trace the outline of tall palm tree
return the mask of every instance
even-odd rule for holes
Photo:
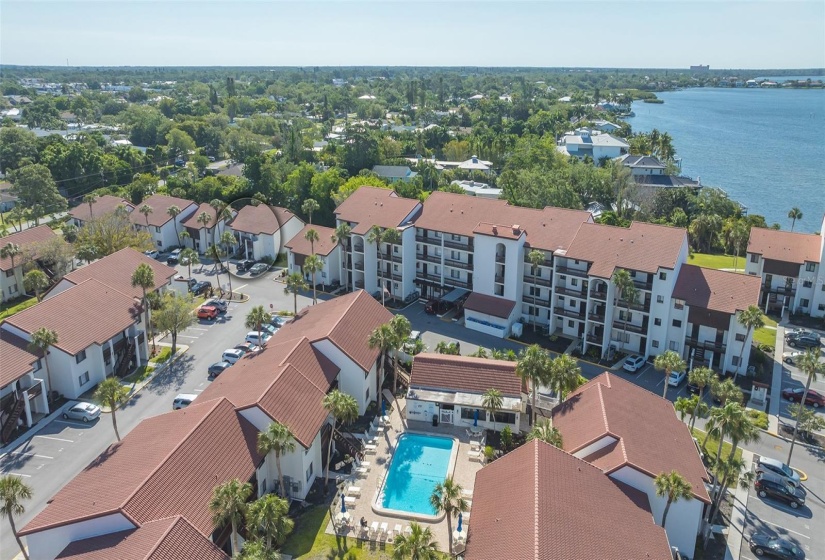
[[[657,496],[667,498],[666,505],[662,516],[661,527],[665,528],[666,524],[666,520],[671,504],[682,500],[689,501],[693,498],[691,485],[681,474],[674,470],[667,473],[661,473],[655,477],[654,482]]]
[[[534,424],[527,436],[528,441],[536,439],[542,441],[560,449],[563,449],[563,441],[562,436],[558,429],[552,425],[551,420],[540,420]]]
[[[33,269],[24,275],[23,282],[24,289],[28,292],[34,292],[38,302],[42,301],[42,291],[49,286],[49,278],[45,273],[38,269]]]
[[[388,324],[382,324],[375,328],[371,333],[368,339],[368,344],[370,349],[379,349],[381,358],[380,363],[380,369],[377,373],[376,378],[376,403],[380,411],[381,407],[381,393],[382,377],[385,372],[386,360],[386,354],[394,347],[394,336],[393,332]]]
[[[740,219],[735,222],[728,232],[727,236],[728,240],[734,251],[735,258],[734,261],[734,269],[737,269],[739,253],[747,242],[750,234],[750,228],[744,220]]]
[[[287,276],[284,291],[285,294],[292,294],[294,298],[294,314],[297,314],[297,295],[308,287],[302,275],[296,271]]]
[[[669,350],[657,356],[654,361],[654,368],[660,371],[664,371],[665,378],[662,398],[666,398],[670,374],[675,371],[680,372],[685,370],[687,366],[678,353]]]
[[[192,265],[195,265],[200,263],[199,257],[197,253],[194,249],[187,247],[180,252],[179,259],[182,264],[185,263],[188,269],[188,277],[191,277],[191,269]]]
[[[623,322],[622,348],[624,348],[627,329],[628,320],[630,312],[630,305],[635,302],[638,296],[638,291],[632,278],[627,270],[623,269],[618,269],[613,273],[612,281],[616,287],[617,291],[617,301],[625,300],[625,309],[627,316]]]
[[[391,256],[394,252],[394,247],[401,244],[402,240],[400,232],[396,229],[388,229],[384,231],[383,238],[383,242],[389,244],[389,252]],[[390,294],[394,296],[393,284],[394,283],[390,282]]]
[[[690,371],[688,378],[690,383],[698,387],[699,391],[697,401],[696,401],[690,424],[691,431],[695,424],[695,420],[699,413],[700,403],[704,404],[703,399],[704,390],[716,377],[715,372],[709,368],[705,367],[698,367]]]
[[[208,229],[209,231],[209,225],[212,220],[211,215],[205,211],[201,211],[196,218],[197,223],[203,227],[207,229],[207,235],[209,234]]]
[[[144,216],[147,229],[148,231],[149,225],[149,215],[154,211],[150,205],[143,203],[139,208],[139,212]]]
[[[482,400],[482,405],[489,414],[493,421],[494,425],[494,430],[497,431],[497,423],[495,417],[495,413],[502,408],[503,402],[503,398],[501,392],[494,388],[490,388],[483,393]]]
[[[788,214],[788,218],[792,219],[792,226],[791,231],[793,231],[795,226],[795,222],[802,219],[803,215],[802,211],[797,207],[793,207]]]
[[[179,247],[181,243],[180,241],[180,237],[178,233],[177,222],[177,216],[181,214],[181,210],[177,205],[172,205],[167,208],[167,213],[172,219]]]
[[[544,252],[533,248],[528,254],[527,257],[532,267],[532,271],[534,279],[533,286],[533,297],[537,299],[538,287],[537,281],[539,272],[539,266],[544,263],[545,259]],[[533,319],[534,316],[531,312],[531,322],[533,322],[534,332],[537,330],[537,319]]]
[[[315,255],[314,248],[314,243],[319,240],[319,236],[318,232],[313,228],[311,228],[305,232],[304,237],[310,243],[311,247],[311,255]]]
[[[684,422],[687,415],[692,413],[699,400],[698,396],[694,395],[689,398],[687,397],[678,397],[675,402],[674,405],[675,410],[679,413],[679,417],[680,421]]]
[[[121,384],[119,379],[113,376],[105,379],[99,384],[95,392],[95,398],[102,404],[104,404],[111,409],[112,422],[117,441],[121,441],[117,425],[116,416],[116,411],[119,405],[126,401],[129,395],[129,389]]]
[[[22,249],[18,244],[11,242],[7,242],[0,250],[0,258],[6,259],[6,258],[10,259],[11,263],[11,270],[13,271],[15,267],[15,257],[22,253]]]
[[[312,198],[307,198],[303,203],[301,207],[304,214],[308,215],[308,221],[311,226],[312,224],[312,216],[314,212],[320,209],[320,205]]]
[[[747,333],[741,347],[739,356],[738,365],[734,374],[734,381],[743,365],[743,356],[748,340],[755,329],[759,329],[765,326],[764,316],[761,310],[756,305],[751,305],[745,310],[738,313],[737,320],[739,324],[747,329]]]
[[[152,332],[152,341],[153,355],[156,348],[154,333],[150,323],[150,306],[147,297],[147,291],[155,288],[155,284],[154,271],[151,266],[145,263],[141,263],[134,271],[131,278],[131,285],[134,287],[140,287],[142,291],[142,305],[144,309],[145,321],[145,326],[147,333]]]
[[[397,382],[399,373],[398,364],[398,353],[402,350],[409,339],[412,331],[410,321],[403,315],[397,314],[390,320],[389,325],[393,335],[393,396],[397,391]]]
[[[348,223],[343,222],[335,228],[334,232],[331,236],[332,241],[341,247],[341,262],[342,276],[344,283],[345,291],[348,291],[349,286],[346,247],[351,234],[351,228]]]
[[[581,369],[575,359],[568,354],[561,354],[550,361],[550,385],[559,396],[560,401],[564,401],[568,393],[574,390],[579,386],[579,382],[581,375]]]
[[[733,432],[744,423],[750,421],[745,414],[741,405],[734,401],[726,403],[723,407],[711,409],[710,416],[713,421],[713,426],[719,439],[716,453],[715,464],[715,468],[718,470],[723,460],[721,455],[725,436]],[[711,496],[714,497],[717,490],[717,485],[718,477],[715,477]]]
[[[246,316],[245,327],[256,330],[258,334],[258,340],[263,347],[264,342],[262,336],[262,330],[263,324],[269,323],[271,320],[271,313],[266,310],[263,305],[259,305],[252,308]]]
[[[228,257],[235,252],[231,249],[238,244],[237,240],[233,234],[229,231],[224,231],[221,235],[219,240],[221,245],[225,247],[224,253],[227,257],[226,274],[227,274],[229,289],[229,299],[232,300],[232,275],[229,271],[229,264]]]
[[[53,387],[50,374],[50,370],[48,356],[50,347],[57,344],[58,338],[56,331],[49,329],[45,327],[41,327],[32,333],[29,348],[36,351],[40,351],[43,355],[46,368],[49,393],[50,397],[53,391]]]
[[[83,196],[82,201],[83,203],[88,204],[90,212],[90,219],[94,219],[93,212],[93,205],[97,202],[98,198],[94,193],[90,193]]]
[[[462,487],[454,481],[452,477],[448,477],[443,483],[437,483],[430,498],[430,502],[437,514],[445,513],[448,526],[449,550],[452,551],[452,541],[453,537],[452,524],[452,519],[460,513],[468,511],[468,504],[462,493]]]
[[[442,556],[439,552],[438,544],[435,540],[430,528],[424,528],[413,520],[410,524],[410,534],[397,534],[393,541],[393,560],[439,560]]]
[[[811,349],[801,356],[797,361],[797,365],[802,372],[806,375],[806,383],[800,403],[800,409],[797,414],[790,448],[788,458],[786,464],[790,465],[793,451],[798,434],[802,408],[804,408],[807,397],[812,381],[816,380],[819,375],[825,375],[825,363],[819,362],[819,348]]]
[[[294,436],[286,425],[276,421],[271,423],[264,431],[258,433],[257,440],[257,448],[260,455],[265,456],[272,452],[274,456],[279,479],[279,485],[282,494],[285,498],[287,495],[281,464],[281,457],[287,453],[293,452],[296,448]]]
[[[317,254],[312,254],[306,258],[303,267],[304,271],[310,275],[310,283],[312,288],[313,300],[313,305],[317,304],[317,290],[316,277],[317,273],[323,270],[324,266],[323,260]]]
[[[381,250],[381,246],[384,236],[384,231],[379,226],[375,225],[370,228],[370,229],[366,237],[366,242],[370,244],[375,244],[379,260],[379,288],[381,293],[382,303],[383,307],[385,304],[385,288],[383,278],[383,270],[384,266],[383,261],[383,253]]]
[[[536,420],[536,409],[537,391],[539,386],[550,384],[551,374],[551,364],[548,354],[539,345],[535,344],[520,352],[516,368],[516,374],[523,380],[529,383],[532,394],[532,423],[534,424]]]
[[[29,500],[33,497],[33,492],[31,488],[23,482],[20,477],[13,475],[4,475],[0,477],[0,516],[8,518],[14,536],[25,560],[29,560],[28,554],[18,534],[15,523],[14,517],[23,515],[25,511],[22,501]]]
[[[335,388],[323,398],[323,407],[333,416],[333,431],[329,442],[325,480],[325,490],[328,483],[332,452],[332,444],[339,422],[342,424],[352,422],[358,417],[358,405],[355,398]]]
[[[241,548],[237,531],[239,524],[243,522],[247,509],[247,501],[252,494],[252,484],[242,482],[236,478],[215,487],[209,505],[213,522],[217,527],[227,522],[231,524],[232,532],[231,536],[233,554],[238,554]]]
[[[247,528],[257,539],[262,539],[266,552],[272,552],[285,541],[286,537],[291,533],[294,527],[294,521],[289,518],[289,502],[273,494],[268,494],[249,504],[246,516]]]

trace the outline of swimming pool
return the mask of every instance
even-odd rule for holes
[[[436,484],[444,481],[447,476],[450,465],[454,458],[454,442],[453,438],[407,433],[399,437],[377,505],[383,509],[427,516],[436,516],[435,512],[430,504],[430,498]]]

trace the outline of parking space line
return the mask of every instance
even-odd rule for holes
[[[12,451],[7,453],[9,455],[21,455],[35,457],[45,459],[54,459],[54,457],[49,456],[41,455],[31,452],[22,452]]]
[[[177,337],[180,338],[186,338],[195,340],[199,338],[199,336],[191,336],[180,334],[178,334]]]
[[[777,524],[767,521],[761,520],[761,522],[775,527],[784,531],[798,535],[807,539],[810,539],[810,537],[801,533],[791,530]]]
[[[233,286],[233,292],[234,292],[243,288],[244,288],[249,284],[244,284],[240,286]]]
[[[194,327],[190,327],[186,329],[187,331],[191,330],[196,331],[201,331],[205,332],[209,330],[205,328]]]
[[[31,478],[31,475],[24,474],[22,473],[17,473],[8,471],[0,471],[1,472],[6,475],[10,475],[28,478]]]
[[[71,443],[74,443],[74,440],[59,438],[49,436],[37,435],[36,435],[32,437],[34,437],[53,440]],[[56,422],[62,422],[60,423],[71,425],[71,424],[57,420],[53,421]]]

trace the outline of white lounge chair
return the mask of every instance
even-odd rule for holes
[[[480,451],[469,450],[468,453],[469,459],[481,462],[483,460],[483,456]]]
[[[384,535],[386,535],[388,528],[388,523],[386,522],[382,522],[380,526],[380,533]]]
[[[345,497],[344,498],[344,503],[349,506],[354,506],[357,502],[357,501],[356,497],[351,496],[347,496]]]
[[[356,477],[360,477],[368,475],[369,471],[369,467],[360,466],[353,469],[353,473]]]
[[[369,534],[372,541],[377,535],[379,530],[379,523],[375,520],[370,526]]]
[[[365,443],[364,448],[365,453],[376,453],[377,451],[377,445],[371,444],[366,444]]]
[[[402,527],[400,524],[396,524],[394,528],[393,533],[394,536],[398,536],[401,535],[402,531]]]
[[[347,494],[355,496],[360,496],[361,492],[361,488],[357,486],[349,486],[347,489]]]

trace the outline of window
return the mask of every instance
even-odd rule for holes
[[[657,326],[661,326],[661,319],[659,318],[655,318],[654,321],[654,325]]]
[[[40,370],[42,366],[42,361],[43,360],[39,359],[35,361],[33,365],[33,371],[35,371],[35,372]]]
[[[675,327],[680,328],[682,325],[682,321],[677,319],[674,319],[672,323],[673,327]]]
[[[574,260],[574,263],[577,265],[581,264],[580,263],[580,261],[578,260]]]
[[[5,272],[6,277],[12,277],[14,274],[14,269],[10,269]]]
[[[461,241],[461,235],[451,234],[451,239],[454,241]]]
[[[758,263],[759,261],[759,255],[757,254],[751,254],[750,257],[750,262],[753,263]]]
[[[365,402],[369,402],[370,398],[370,391],[369,386],[366,390],[365,395]]]
[[[89,375],[89,371],[85,372],[79,376],[78,377],[79,384],[81,387],[88,383],[90,378]]]
[[[652,347],[655,348],[659,348],[659,341],[657,340],[653,340],[652,343]]]
[[[395,264],[393,266],[393,270],[394,272],[398,272],[399,270],[399,265]]]
[[[745,335],[740,333],[735,335],[735,340],[738,342],[744,342],[745,340]]]
[[[574,278],[572,279],[571,280],[571,285],[574,286],[578,286],[578,279]]]
[[[732,365],[734,366],[738,366],[739,364],[739,356],[733,356],[732,359]]]
[[[667,279],[667,273],[665,272],[660,272],[659,275],[659,279],[664,281],[665,280]]]
[[[514,413],[506,412],[496,412],[494,415],[495,422],[509,424],[515,424],[515,418],[516,418]]]
[[[801,307],[805,308],[809,307],[810,303],[808,299],[803,298],[803,299],[800,300],[800,303]]]
[[[162,243],[161,241],[157,241],[157,243],[156,243],[158,247],[162,247]]]
[[[261,493],[260,493],[262,496],[266,494],[267,486],[267,481],[265,477],[262,477],[262,480]]]
[[[669,349],[672,351],[678,352],[679,350],[679,345],[677,341],[670,341],[669,345]]]
[[[684,302],[680,301],[677,300],[674,304],[674,308],[677,310],[681,310],[684,309]]]
[[[306,481],[308,484],[313,475],[313,463],[311,463],[306,471]]]
[[[574,321],[572,320],[568,320],[568,327],[570,328],[574,328]]]
[[[82,350],[76,354],[76,363],[78,363],[78,364],[82,362],[86,359],[86,350]]]
[[[10,286],[9,291],[10,294],[14,294],[18,292],[18,285],[15,283]]]
[[[808,288],[812,287],[812,281],[810,280],[807,280],[803,281],[803,286],[804,288]]]
[[[573,308],[577,305],[576,304],[575,300],[572,299],[568,302],[570,303],[570,307]]]
[[[629,273],[632,278],[635,278],[636,276],[636,271],[634,270],[630,270]]]
[[[161,229],[160,227],[156,226],[155,227],[155,231],[156,233],[160,233]]]
[[[457,252],[459,251],[451,250],[451,259],[454,260],[459,260],[460,258],[460,254]]]
[[[620,320],[629,322],[632,321],[632,313],[628,312],[624,310],[620,310],[619,315]]]
[[[664,297],[661,295],[657,295],[657,303],[663,303],[664,301]]]
[[[393,252],[394,254],[398,254],[399,252],[399,247],[398,245],[394,245],[393,248]]]
[[[823,285],[821,287],[821,291],[825,292],[825,283],[823,283]]]
[[[111,354],[110,349],[106,348],[103,353],[104,363],[106,365],[110,365],[111,363]]]
[[[483,418],[484,416],[482,412],[472,408],[466,407],[461,407],[461,419],[473,421],[475,418],[476,411],[479,413],[479,418]]]
[[[540,297],[541,293],[541,288],[530,286],[529,289],[529,295],[533,296]]]
[[[818,306],[818,310],[821,311],[825,311],[825,304],[819,304]]]
[[[811,272],[815,271],[816,267],[816,263],[812,262],[807,262],[806,265],[806,270],[807,272]]]
[[[458,270],[452,269],[450,271],[450,277],[454,279],[459,279],[460,277],[460,273]]]

